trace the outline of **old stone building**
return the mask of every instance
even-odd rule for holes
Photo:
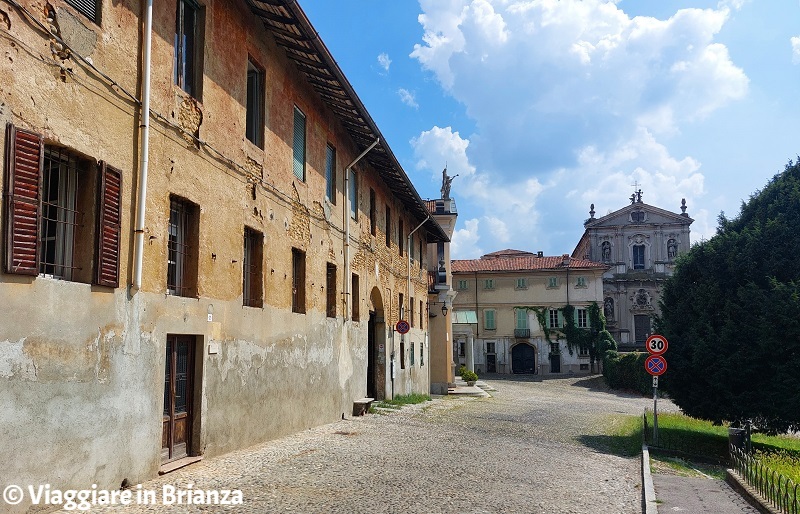
[[[594,261],[610,266],[603,277],[604,312],[608,329],[622,350],[641,349],[649,335],[653,332],[652,318],[659,313],[660,288],[665,279],[673,274],[675,258],[690,249],[690,225],[694,220],[688,216],[685,201],[681,205],[681,215],[644,203],[641,189],[631,196],[629,205],[596,219],[593,203],[590,210],[590,217],[584,224],[585,230],[571,257]]]
[[[284,0],[114,0],[19,0],[0,5],[0,26],[4,42],[0,70],[0,122],[3,126],[3,268],[0,277],[0,434],[1,485],[50,483],[62,489],[91,486],[114,489],[125,479],[133,483],[201,457],[217,455],[350,415],[355,399],[429,390],[428,320],[423,304],[428,294],[426,245],[447,241],[370,116],[296,1]],[[392,328],[403,312],[411,330],[401,339]]]
[[[541,375],[590,372],[590,360],[588,352],[570,351],[564,333],[565,324],[564,310],[568,305],[573,308],[574,323],[577,328],[589,328],[588,308],[593,304],[601,305],[603,292],[602,275],[608,266],[596,262],[572,258],[568,255],[549,256],[516,250],[504,250],[485,255],[478,259],[452,261],[452,281],[457,294],[453,302],[453,350],[456,363],[479,372],[500,373],[528,373]]]

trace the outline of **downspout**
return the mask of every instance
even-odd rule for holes
[[[411,295],[411,250],[412,238],[413,234],[425,224],[432,217],[429,213],[425,220],[421,223],[408,234],[407,239],[407,294],[408,300],[410,303]],[[414,306],[410,305],[411,310],[413,311]],[[405,314],[401,311],[401,318]],[[420,254],[420,262],[422,258]]]
[[[141,143],[138,188],[138,195],[136,219],[134,233],[134,263],[133,278],[131,288],[131,295],[141,289],[144,239],[144,231],[147,191],[147,182],[149,161],[148,157],[149,151],[150,105],[151,49],[153,0],[147,0],[145,10],[144,46],[143,51],[142,102],[140,125],[141,135]]]
[[[429,213],[422,223],[421,223],[408,234],[407,239],[407,292],[406,294],[410,309],[413,313],[414,306],[411,302],[411,262],[412,240],[413,234],[425,224],[432,217]],[[405,320],[405,307],[404,304],[401,308],[400,318]],[[420,311],[420,325],[422,326],[424,322]],[[406,335],[402,334],[401,337],[401,341],[404,341]],[[427,345],[427,333],[425,334],[426,340],[426,347]],[[420,262],[422,261],[422,257],[420,254]]]
[[[357,163],[380,142],[380,138],[378,138],[345,168],[345,185],[344,190],[345,200],[343,204],[345,224],[344,247],[345,272],[344,275],[344,289],[345,304],[344,315],[346,320],[351,318],[351,308],[350,289],[351,285],[350,258],[350,223],[349,204],[351,200],[349,196],[350,191],[349,186],[351,168]]]

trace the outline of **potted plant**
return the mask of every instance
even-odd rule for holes
[[[478,374],[473,371],[465,370],[461,375],[462,379],[466,382],[468,386],[474,386],[478,378]]]

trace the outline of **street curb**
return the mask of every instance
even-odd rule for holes
[[[657,502],[651,473],[649,451],[647,445],[643,444],[642,449],[642,510],[643,514],[658,514]]]
[[[778,510],[772,508],[763,498],[756,489],[747,484],[741,476],[734,469],[727,469],[725,481],[751,505],[763,514],[779,514]]]

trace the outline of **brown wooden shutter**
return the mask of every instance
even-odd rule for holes
[[[111,287],[119,287],[119,256],[121,225],[121,203],[122,175],[121,171],[108,165],[101,160],[98,199],[97,236],[94,284]]]
[[[12,124],[8,124],[6,134],[5,179],[5,224],[6,236],[5,273],[37,275],[39,271],[39,254],[38,250],[39,228],[40,195],[44,145],[42,137],[35,133],[15,128]]]

